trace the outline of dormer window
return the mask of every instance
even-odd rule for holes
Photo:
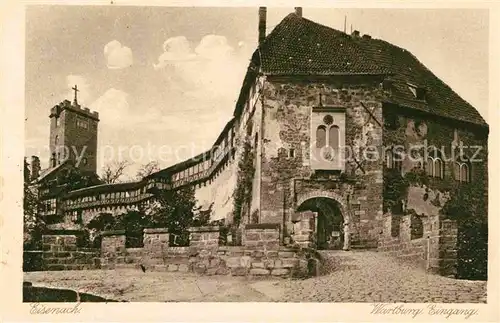
[[[426,94],[425,88],[419,87],[413,84],[407,83],[409,89],[413,95],[417,100],[425,100]]]

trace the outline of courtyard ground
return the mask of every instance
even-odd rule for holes
[[[33,272],[24,273],[24,281],[30,282],[35,286],[58,288],[66,288],[118,301],[191,302],[333,302],[404,302],[419,303],[426,302],[449,303],[486,303],[486,282],[459,280],[427,273],[422,269],[386,256],[375,251],[337,251],[324,253],[327,258],[328,274],[302,280],[296,279],[268,278],[264,279],[224,276],[202,276],[190,273],[146,272],[131,269],[113,270]]]

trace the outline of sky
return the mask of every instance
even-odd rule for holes
[[[134,163],[127,170],[127,177],[132,178],[140,165],[156,159],[163,168],[209,149],[233,113],[234,107],[250,57],[257,44],[258,34],[258,8],[211,8],[83,6],[28,6],[26,14],[26,134],[25,156],[40,155],[43,168],[48,166],[49,122],[49,109],[64,99],[73,100],[71,87],[78,84],[78,103],[100,113],[98,141],[98,173],[105,164],[124,159]],[[363,9],[314,8],[304,7],[303,17],[343,31],[346,16],[348,33],[352,28],[375,38],[383,39],[408,50],[463,98],[475,107],[488,122],[488,42],[489,38],[488,11],[475,9]],[[271,8],[267,10],[267,34],[294,8]]]

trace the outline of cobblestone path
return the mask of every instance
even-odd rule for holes
[[[477,303],[486,301],[486,282],[459,280],[426,273],[423,269],[404,263],[375,251],[328,251],[322,253],[327,265],[323,270],[326,274],[308,279],[256,278],[221,276],[201,276],[191,273],[145,272],[134,270],[54,271],[24,273],[24,280],[32,282],[34,286],[42,286],[54,288],[67,288],[84,293],[88,293],[109,299],[145,302],[149,301],[220,302],[358,302],[465,303]]]
[[[304,280],[289,280],[280,282],[275,288],[279,286],[282,290],[281,301],[302,302],[306,301],[315,302],[406,302],[419,303],[426,302],[449,303],[482,303],[486,302],[486,281],[471,281],[454,279],[427,273],[422,269],[373,251],[323,251],[322,254],[326,261],[328,274]]]

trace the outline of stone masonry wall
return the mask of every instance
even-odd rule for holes
[[[219,227],[206,227],[190,228],[191,239],[189,247],[169,247],[168,242],[168,232],[164,229],[145,229],[144,238],[144,248],[125,248],[125,237],[123,232],[117,231],[105,233],[102,240],[102,261],[104,269],[129,268],[137,268],[142,265],[148,271],[192,272],[205,275],[262,276],[278,276],[282,277],[299,276],[304,276],[308,274],[306,253],[302,251],[279,246],[279,227],[275,225],[261,224],[263,225],[247,225],[244,236],[244,246],[219,246]]]
[[[423,234],[421,238],[412,239],[411,234],[411,215],[404,215],[400,216],[399,227],[399,235],[396,237],[391,236],[391,227],[393,223],[390,215],[384,217],[383,233],[379,241],[378,251],[387,253],[393,256],[406,261],[411,261],[417,264],[431,272],[446,276],[450,276],[454,277],[456,273],[457,257],[456,245],[457,239],[457,225],[455,221],[449,220],[440,220],[438,216],[430,217],[425,217],[422,219],[423,225]]]
[[[44,270],[75,270],[96,269],[100,269],[100,253],[98,249],[84,248],[77,248],[77,235],[43,235],[43,266]]]
[[[282,233],[287,236],[292,230],[291,219],[297,208],[294,197],[302,193],[294,185],[295,179],[313,181],[321,177],[310,168],[310,147],[316,133],[310,127],[312,108],[320,106],[320,94],[323,107],[345,107],[345,146],[360,153],[368,146],[382,146],[382,108],[381,100],[382,94],[378,87],[378,81],[369,77],[354,79],[337,79],[331,78],[323,82],[311,81],[268,79],[264,87],[263,127],[262,134],[263,145],[261,167],[261,223],[286,223]],[[355,206],[350,209],[352,213],[352,231],[353,243],[376,247],[381,224],[382,208],[382,160],[369,161],[362,153],[347,160],[344,166],[345,172],[355,178],[360,184],[353,196],[348,200]],[[338,178],[338,175],[330,174],[325,179],[332,176]]]

